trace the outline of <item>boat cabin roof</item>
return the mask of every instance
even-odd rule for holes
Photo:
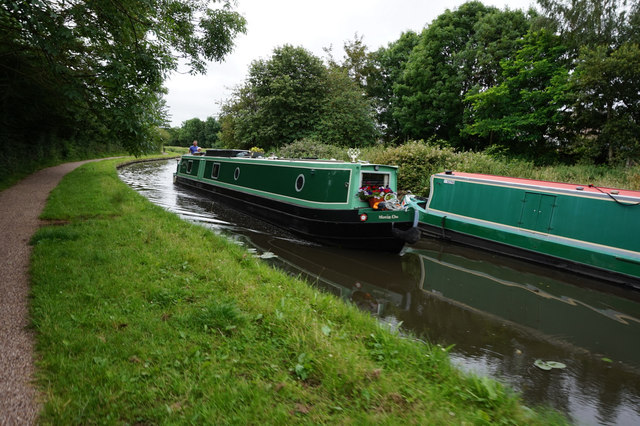
[[[397,169],[397,166],[375,164],[360,160],[356,163],[351,163],[346,161],[333,159],[305,158],[266,157],[260,152],[253,152],[248,150],[228,149],[207,149],[203,157],[243,158],[256,158],[266,160],[284,162],[297,162],[320,163],[358,164],[367,168],[372,167],[377,171],[381,169],[388,171],[390,169]],[[194,154],[185,154],[185,156],[190,156]]]
[[[450,177],[461,178],[465,180],[492,183],[507,184],[524,185],[558,190],[573,191],[579,190],[586,193],[603,194],[612,194],[627,197],[631,197],[640,199],[640,191],[627,190],[621,189],[593,186],[595,185],[580,185],[568,183],[564,183],[522,178],[518,178],[475,173],[455,172],[446,172],[436,174],[440,177],[448,178]]]
[[[252,157],[252,152],[248,150],[224,149],[207,149],[205,155],[205,156],[226,157]]]

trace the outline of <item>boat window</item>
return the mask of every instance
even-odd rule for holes
[[[299,192],[303,189],[305,181],[305,178],[303,174],[300,174],[297,178],[295,184],[295,188],[297,192]]]
[[[238,180],[240,174],[240,170],[239,167],[237,167],[234,172],[234,180]]]
[[[191,173],[193,162],[192,160],[189,160],[187,164],[187,173],[190,174],[191,174]]]
[[[361,182],[361,186],[381,186],[385,187],[389,185],[390,177],[389,173],[362,173]]]
[[[214,163],[212,168],[211,177],[213,179],[217,179],[219,175],[220,165],[220,163]]]

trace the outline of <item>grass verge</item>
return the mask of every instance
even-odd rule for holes
[[[41,228],[33,238],[31,315],[37,335],[38,383],[45,399],[40,421],[47,424],[135,423],[140,424],[172,423],[258,424],[311,423],[386,424],[536,424],[565,423],[564,418],[552,411],[527,409],[513,392],[492,380],[462,374],[451,366],[446,349],[396,335],[356,308],[267,266],[241,248],[205,229],[184,222],[138,195],[117,178],[115,160],[88,164],[67,175],[52,193],[42,217],[58,224]]]

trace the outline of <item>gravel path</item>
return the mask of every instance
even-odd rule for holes
[[[29,290],[29,277],[28,272],[31,248],[28,243],[31,237],[40,225],[39,216],[52,189],[56,187],[63,176],[88,161],[82,161],[62,165],[45,169],[31,175],[12,187],[0,192],[0,425],[28,425],[36,423],[40,406],[36,389],[32,383],[34,375],[34,333],[27,328],[29,324],[28,298]]]

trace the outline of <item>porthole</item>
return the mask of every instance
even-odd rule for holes
[[[295,184],[295,188],[297,192],[299,192],[303,189],[305,182],[305,178],[303,174],[300,174],[297,178]]]
[[[234,180],[236,180],[237,181],[239,177],[240,173],[240,171],[239,167],[237,167],[234,172]]]

